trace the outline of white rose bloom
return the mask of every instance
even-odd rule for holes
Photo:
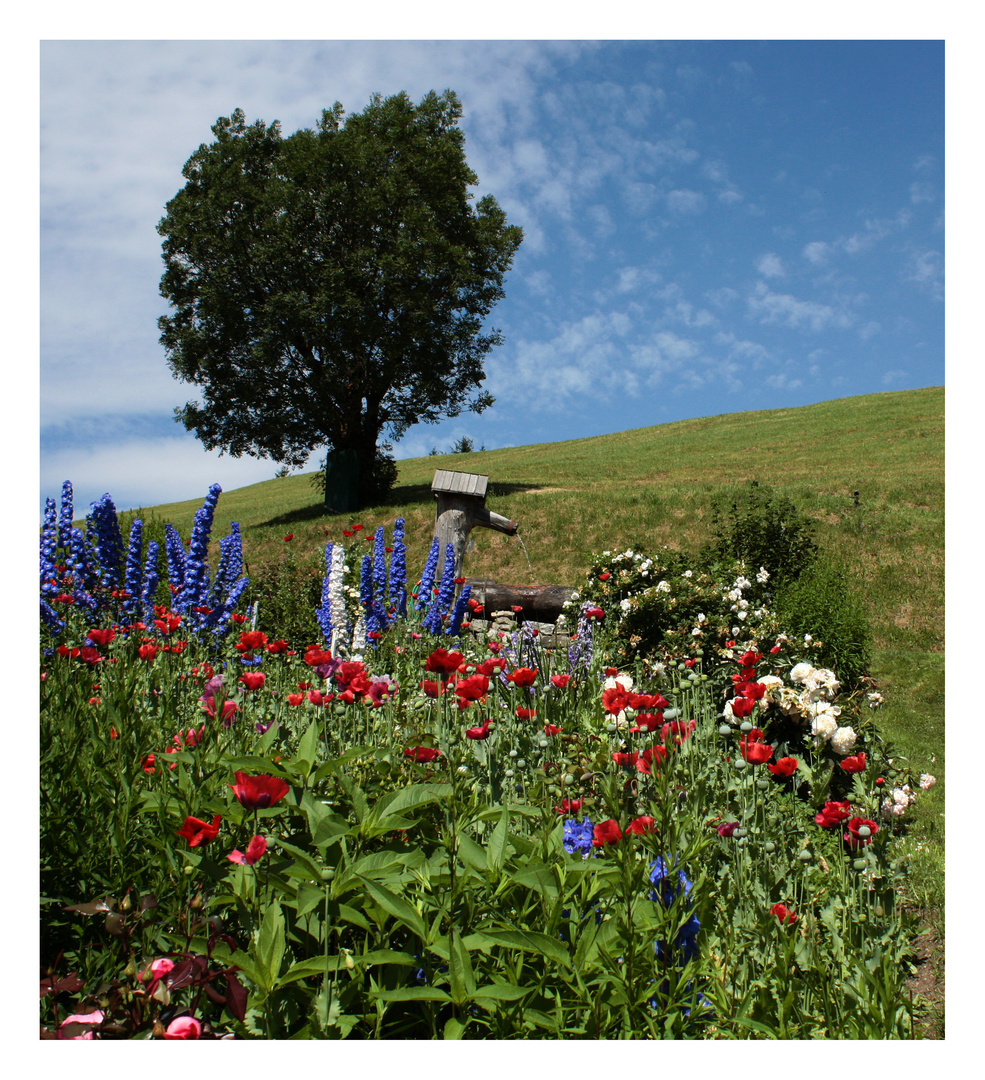
[[[738,725],[740,721],[733,714],[731,701],[727,701],[723,710],[722,717],[726,722],[734,727]]]
[[[812,733],[819,740],[827,741],[833,736],[838,728],[837,722],[834,716],[828,711],[816,713],[812,721]]]
[[[857,735],[851,727],[838,727],[835,731],[830,740],[832,749],[838,754],[843,756],[848,754],[854,746],[857,738]]]
[[[805,662],[801,662],[794,666],[789,673],[790,680],[794,682],[802,682],[806,680],[814,670],[811,664]]]
[[[629,599],[623,599],[620,603],[620,607],[623,612],[629,611],[631,605]]]
[[[924,773],[920,777],[919,782],[921,789],[928,790],[936,784],[936,779],[933,775]]]
[[[761,584],[766,583],[769,579],[770,576],[768,572],[765,568],[761,567],[759,571],[756,576],[756,581]]]
[[[669,584],[666,580],[661,580],[654,589],[658,592],[670,592],[671,588]]]
[[[883,696],[877,692],[872,692],[868,694],[869,709],[879,708],[884,702]]]
[[[686,578],[688,578],[692,577],[693,572],[691,570],[688,570],[684,571],[682,576]]]
[[[746,611],[743,610],[738,612],[736,617],[741,621],[746,619],[748,614]]]

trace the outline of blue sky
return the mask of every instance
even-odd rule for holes
[[[40,54],[40,497],[57,496],[64,478],[74,481],[78,509],[108,490],[120,508],[202,496],[214,480],[228,489],[274,477],[275,463],[210,455],[172,419],[172,410],[196,393],[170,376],[155,321],[167,308],[157,291],[162,267],[156,225],[182,181],[180,170],[217,118],[241,106],[249,119],[280,120],[285,133],[313,124],[334,101],[359,112],[372,94],[454,89],[463,103],[467,158],[481,181],[475,195],[491,192],[526,235],[490,323],[504,333],[505,343],[487,357],[487,387],[498,400],[488,412],[410,430],[394,449],[398,459],[446,449],[463,434],[489,449],[583,437],[700,416],[778,407],[944,383],[944,43],[924,40],[434,40],[166,41],[162,40],[44,40]]]

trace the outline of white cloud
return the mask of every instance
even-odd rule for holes
[[[832,327],[844,328],[852,325],[853,319],[849,314],[818,302],[799,300],[791,295],[771,292],[765,284],[760,281],[752,295],[746,299],[750,313],[766,324],[780,324],[795,328],[805,326],[816,332]]]
[[[774,253],[766,253],[758,258],[755,265],[759,274],[764,277],[781,277],[785,276],[785,272],[779,256]]]
[[[805,246],[802,253],[805,258],[815,266],[823,265],[827,260],[830,252],[830,245],[822,241],[814,241]]]
[[[938,300],[943,299],[944,291],[944,263],[943,256],[935,250],[926,250],[912,253],[908,261],[904,279],[916,285],[922,290],[926,292],[933,298]]]
[[[42,500],[47,496],[58,499],[63,481],[72,480],[77,510],[83,510],[107,491],[119,510],[205,497],[211,484],[219,482],[225,491],[272,479],[278,467],[274,462],[249,458],[234,458],[205,450],[197,440],[189,435],[104,443],[46,454],[42,462],[41,475]]]
[[[680,214],[696,214],[701,212],[705,205],[705,197],[701,194],[692,190],[684,189],[676,189],[669,192],[666,197],[668,207],[672,212]]]

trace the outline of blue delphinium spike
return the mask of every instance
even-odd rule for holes
[[[133,613],[139,610],[142,575],[143,523],[141,519],[134,519],[131,527],[125,565],[124,585],[125,591],[129,594],[128,599],[124,601],[123,607],[128,613]]]
[[[440,541],[435,537],[432,542],[431,547],[420,582],[417,601],[414,606],[416,610],[430,609],[433,598],[432,592],[437,565],[440,555]]]
[[[180,594],[184,584],[186,568],[186,557],[184,545],[176,528],[168,523],[165,527],[165,545],[167,560],[168,578],[173,598]]]
[[[467,585],[463,589],[453,611],[451,621],[446,633],[452,636],[458,636],[461,631],[461,625],[468,607],[468,602],[471,596],[471,586]]]
[[[449,542],[446,546],[446,551],[441,582],[438,595],[431,607],[423,623],[424,628],[433,634],[441,634],[444,615],[448,614],[454,596],[455,586],[455,562],[453,545]]]
[[[196,513],[187,554],[183,587],[173,606],[173,610],[189,614],[193,626],[200,627],[204,621],[203,615],[192,610],[195,606],[205,606],[209,587],[208,549],[215,508],[222,490],[220,484],[212,484],[201,510]]]
[[[71,481],[65,481],[62,486],[61,509],[58,525],[58,545],[64,549],[69,548],[74,513],[73,506],[73,487]]]
[[[396,616],[406,618],[407,610],[406,565],[405,518],[396,518],[393,536],[393,551],[390,564],[389,599]]]
[[[121,582],[121,568],[124,552],[124,546],[115,505],[109,494],[105,492],[99,500],[91,504],[87,525],[91,525],[92,542],[99,565],[101,584],[107,590],[118,588]]]
[[[328,543],[325,550],[325,562],[326,566],[323,580],[320,605],[316,610],[315,615],[326,644],[330,646],[333,629],[330,600],[331,594],[331,580],[333,544]]]
[[[57,580],[57,572],[56,560],[58,540],[58,532],[55,501],[49,497],[46,501],[44,523],[41,534],[40,547],[40,590],[42,595],[57,592],[57,585],[51,583]]]
[[[40,603],[40,611],[41,619],[51,632],[56,635],[61,633],[64,629],[65,623],[45,600],[41,598]]]
[[[159,544],[155,541],[148,541],[144,572],[140,593],[144,622],[151,626],[155,616],[154,609],[154,603],[159,583],[158,561],[159,557]]]

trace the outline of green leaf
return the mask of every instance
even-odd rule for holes
[[[477,1001],[484,999],[492,1001],[517,1001],[536,991],[534,987],[524,987],[502,982],[496,982],[476,988],[473,997]]]
[[[275,900],[271,900],[267,907],[261,926],[257,945],[256,958],[258,971],[262,969],[266,977],[264,982],[269,991],[277,984],[286,949],[286,925],[280,904]]]
[[[303,778],[306,783],[318,754],[319,746],[319,720],[312,720],[301,739],[294,757],[290,763]]]
[[[517,930],[480,931],[482,937],[490,944],[519,949],[523,951],[545,956],[566,968],[571,969],[571,960],[563,943],[548,935],[537,932]]]
[[[405,899],[392,892],[363,874],[358,874],[359,878],[363,881],[370,894],[381,908],[418,936],[422,941],[426,941],[427,931],[422,917],[419,911]]]
[[[429,987],[407,987],[388,991],[370,991],[370,996],[375,999],[390,1002],[415,1001],[428,1001],[451,1002],[452,998],[447,992],[439,988]]]
[[[443,1040],[461,1040],[469,1022],[462,1023],[454,1017],[449,1017],[445,1024],[443,1031]]]
[[[505,856],[509,831],[510,812],[508,807],[504,807],[501,814],[500,819],[493,831],[486,848],[486,861],[487,867],[492,873],[497,875],[501,872]]]

